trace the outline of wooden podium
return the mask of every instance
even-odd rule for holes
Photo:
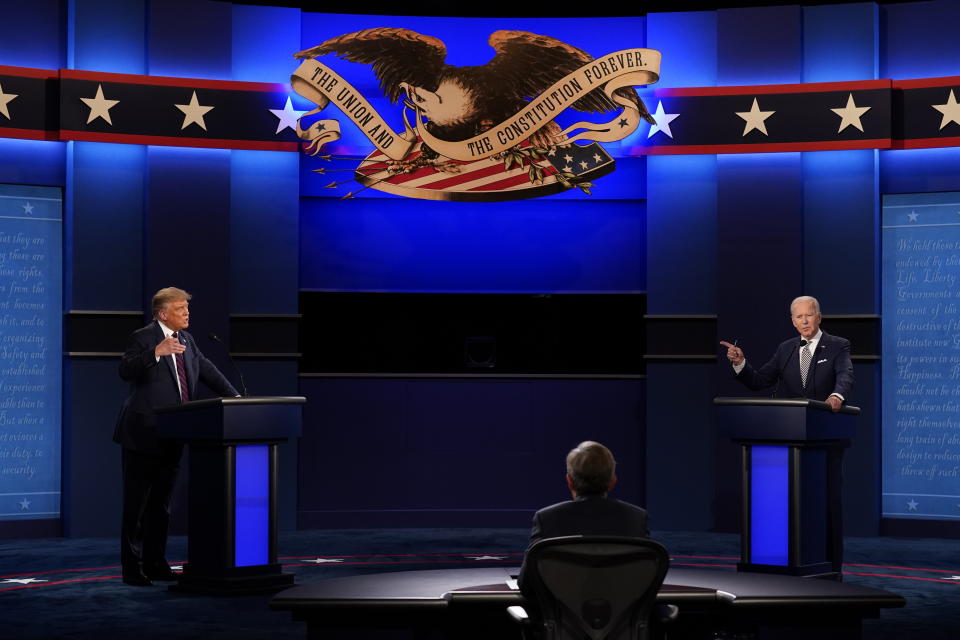
[[[807,399],[715,398],[721,431],[741,445],[743,482],[743,520],[741,532],[741,557],[737,570],[808,576],[837,577],[837,565],[842,555],[841,490],[843,450],[850,445],[859,408],[845,405],[835,414],[825,402]]]
[[[189,445],[188,559],[179,582],[170,589],[213,594],[244,594],[278,590],[293,584],[293,574],[283,573],[277,558],[277,444],[301,434],[303,397],[243,397],[200,400],[158,410],[158,432],[163,437]]]

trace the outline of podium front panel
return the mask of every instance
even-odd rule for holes
[[[789,559],[789,501],[790,481],[789,447],[783,446],[758,446],[750,447],[749,460],[749,472],[750,545],[748,562],[752,564],[787,566]]]
[[[269,445],[237,445],[235,456],[235,469],[234,566],[239,567],[244,566],[265,565],[269,563],[270,521],[270,449]]]

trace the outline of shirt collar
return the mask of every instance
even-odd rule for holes
[[[157,319],[157,322],[162,330],[165,338],[169,338],[174,332],[161,321]]]
[[[821,329],[818,329],[818,331],[813,338],[808,341],[811,350],[814,350],[818,344],[821,338],[823,333]],[[800,340],[803,340],[802,336]]]

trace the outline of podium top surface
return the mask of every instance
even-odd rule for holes
[[[297,405],[306,403],[306,398],[301,396],[248,396],[244,397],[220,397],[191,401],[177,405],[173,405],[156,409],[156,413],[164,413],[193,410],[219,406],[225,407],[247,405]]]
[[[761,406],[784,407],[802,407],[815,410],[832,412],[831,407],[825,402],[813,399],[801,398],[792,399],[749,397],[718,397],[714,399],[714,405],[727,406]],[[862,412],[859,407],[843,404],[837,413],[852,415],[858,415]]]

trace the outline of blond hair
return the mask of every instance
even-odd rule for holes
[[[159,313],[167,304],[183,300],[189,301],[193,296],[187,292],[177,287],[167,287],[159,290],[155,293],[152,299],[152,309],[154,317],[157,317]]]

